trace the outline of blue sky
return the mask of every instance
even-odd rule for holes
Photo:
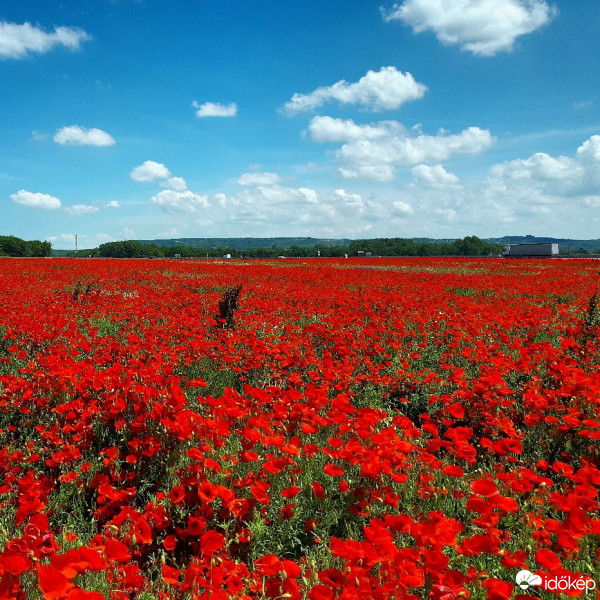
[[[0,98],[0,234],[52,241],[54,248],[73,248],[76,233],[81,248],[115,240],[189,237],[304,236],[333,238],[502,236],[527,234],[600,239],[600,3],[596,0],[457,0],[349,1],[199,0],[195,2],[147,0],[23,0],[0,5],[0,70],[3,92]]]

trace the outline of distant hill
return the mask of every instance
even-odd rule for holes
[[[289,248],[293,246],[304,247],[314,247],[318,245],[326,246],[349,245],[353,240],[347,239],[324,239],[308,237],[276,237],[272,238],[239,237],[235,238],[186,238],[170,239],[136,240],[142,243],[151,243],[161,247],[186,246],[184,247],[209,249],[219,247],[230,248],[238,250],[244,250],[262,248]]]
[[[400,241],[408,239],[416,244],[452,244],[458,238],[427,238],[423,237],[405,238],[352,239],[342,238],[284,237],[259,238],[253,237],[232,237],[224,238],[216,237],[214,238],[191,238],[136,240],[135,243],[151,244],[161,248],[172,248],[179,247],[205,250],[213,253],[223,249],[239,251],[253,251],[264,249],[269,251],[289,254],[290,249],[323,247],[340,249],[344,247],[351,247],[351,251],[358,249],[364,249],[376,242],[389,242]],[[560,255],[579,254],[600,254],[600,239],[573,239],[525,235],[523,236],[506,236],[491,238],[481,238],[483,242],[502,245],[525,243],[559,243]],[[53,250],[53,256],[61,256],[74,255],[73,251],[67,250]],[[89,252],[94,256],[95,250],[79,250],[79,255],[84,256]],[[385,247],[379,250],[372,248],[375,253],[386,253]]]
[[[500,238],[485,238],[485,241],[506,245],[509,244],[535,243],[559,243],[560,254],[579,253],[597,253],[600,249],[600,239],[592,239],[588,240],[550,237],[541,237],[529,235],[523,236],[504,236]]]
[[[281,248],[289,248],[293,246],[303,247],[328,246],[346,246],[353,242],[362,241],[344,238],[335,238],[327,239],[308,237],[277,237],[269,238],[241,237],[223,238],[217,237],[215,238],[186,238],[168,239],[136,240],[142,243],[151,243],[161,247],[185,246],[186,247],[207,249],[221,247],[226,247],[240,250],[260,248],[272,248],[273,246]],[[507,236],[491,238],[481,238],[483,241],[502,244],[535,243],[555,243],[575,249],[581,247],[589,251],[600,249],[600,239],[574,239],[526,235],[522,236]],[[459,238],[444,238],[412,237],[411,240],[418,243],[450,243]]]

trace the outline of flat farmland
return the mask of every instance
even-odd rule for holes
[[[0,259],[0,599],[91,600],[243,599],[378,600],[430,598],[434,600],[553,598],[566,591],[571,596],[595,597],[600,583],[600,338],[599,263],[593,260],[397,259],[243,261]],[[520,571],[529,572],[531,586],[517,584]]]

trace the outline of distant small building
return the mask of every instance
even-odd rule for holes
[[[223,257],[225,259],[231,259],[232,257],[232,255],[228,253],[229,254],[224,254]]]
[[[372,256],[372,252],[370,251],[356,250],[358,251],[355,251],[354,255],[358,257],[370,257]]]

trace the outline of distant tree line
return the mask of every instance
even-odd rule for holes
[[[85,256],[115,258],[167,258],[180,257],[184,258],[199,257],[216,258],[229,255],[234,258],[275,258],[279,256],[294,257],[332,257],[355,256],[370,253],[374,256],[479,256],[501,255],[503,248],[501,244],[485,242],[474,235],[448,242],[422,242],[401,238],[380,238],[354,241],[347,245],[330,246],[318,245],[311,247],[296,246],[286,247],[274,245],[269,248],[258,248],[242,250],[220,245],[209,249],[184,246],[159,246],[153,243],[143,243],[135,240],[103,243],[98,248],[69,253],[73,256]]]
[[[52,247],[50,242],[37,240],[27,241],[15,236],[0,236],[0,256],[23,257],[41,257],[52,256]]]
[[[500,244],[487,242],[475,236],[467,236],[467,237],[449,242],[420,242],[409,239],[395,238],[379,238],[352,242],[349,246],[351,252],[360,251],[370,252],[374,255],[391,256],[481,256],[500,255],[504,247]]]

